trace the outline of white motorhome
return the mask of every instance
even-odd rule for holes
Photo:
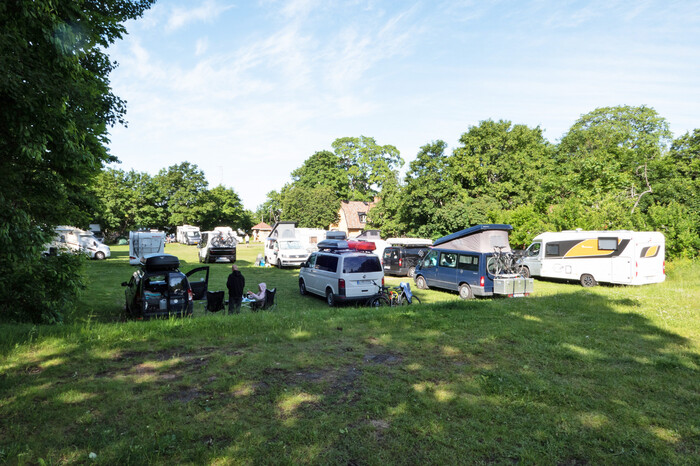
[[[218,262],[222,260],[227,261],[232,263],[236,261],[236,248],[238,243],[235,233],[231,227],[217,227],[210,231],[202,232],[201,239],[198,244],[198,257],[200,263]]]
[[[194,245],[198,244],[201,238],[201,233],[199,227],[190,225],[183,225],[177,227],[176,232],[176,239],[178,243],[189,245]]]
[[[264,251],[265,260],[267,264],[274,265],[280,268],[287,266],[299,266],[307,260],[310,254],[308,250],[296,236],[296,222],[277,222],[265,242]]]
[[[129,231],[129,261],[130,265],[140,265],[142,258],[149,254],[163,254],[164,252],[166,233],[161,231],[155,230],[143,231]]]
[[[663,282],[665,278],[665,238],[661,232],[638,232],[625,230],[607,231],[576,231],[548,232],[537,235],[525,252],[522,262],[530,276],[563,279],[578,280],[585,287],[595,286],[599,282],[630,285],[639,285]]]
[[[101,260],[111,256],[110,248],[102,243],[91,231],[87,231],[71,226],[59,226],[55,228],[56,238],[54,242],[48,246],[70,251],[76,253],[83,253],[94,259]]]

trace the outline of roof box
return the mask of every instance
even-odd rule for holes
[[[318,250],[324,249],[331,250],[348,249],[349,247],[348,242],[343,240],[329,239],[321,241],[317,244]]]
[[[141,258],[141,263],[147,271],[174,270],[178,268],[180,264],[178,257],[168,254],[148,254]]]
[[[374,242],[369,241],[365,241],[349,240],[347,243],[349,248],[359,251],[372,251],[376,250],[376,246]]]
[[[341,231],[330,231],[326,232],[326,239],[329,240],[345,240],[347,237],[345,232]]]

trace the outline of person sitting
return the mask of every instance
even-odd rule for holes
[[[258,286],[260,291],[256,294],[249,290],[246,295],[249,300],[255,300],[249,304],[252,309],[258,309],[263,306],[266,298],[266,283],[260,283]]]

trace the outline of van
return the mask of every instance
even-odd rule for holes
[[[458,292],[461,299],[468,299],[478,296],[490,296],[499,295],[513,297],[529,295],[533,290],[533,279],[512,273],[499,273],[495,263],[495,253],[512,253],[508,241],[508,231],[512,230],[512,226],[504,224],[484,224],[472,227],[438,239],[427,255],[416,266],[414,280],[419,289],[436,288]]]
[[[290,266],[299,266],[309,258],[309,253],[299,240],[295,238],[268,238],[265,242],[265,246],[264,250],[266,263],[277,266],[279,268]]]
[[[194,245],[198,244],[201,238],[201,233],[199,227],[190,225],[184,225],[176,227],[176,239],[178,243],[189,245]]]
[[[233,231],[230,227],[216,227],[214,230],[201,233],[201,239],[197,245],[199,262],[204,263],[223,261],[227,261],[232,263],[236,261],[236,249],[238,242]]]
[[[93,259],[99,260],[103,260],[111,255],[110,248],[99,240],[91,231],[87,231],[71,226],[57,226],[55,229],[56,236],[54,241],[47,246],[50,251],[53,248],[60,250],[66,250],[75,253],[82,253]]]
[[[521,262],[527,276],[572,280],[577,280],[585,287],[590,287],[602,282],[614,284],[639,285],[663,282],[665,278],[665,239],[663,234],[658,232],[639,232],[624,230],[596,231],[571,230],[559,232],[545,232],[535,237],[532,244],[527,248]]]
[[[312,253],[306,262],[302,264],[299,274],[299,290],[301,295],[314,294],[325,298],[328,305],[332,307],[340,302],[357,301],[367,301],[378,296],[384,283],[384,275],[379,258],[373,254],[367,245],[374,247],[373,243],[355,242],[350,242],[342,240],[325,240],[318,243],[319,251]]]
[[[413,277],[415,273],[415,269],[417,265],[430,251],[430,247],[418,247],[397,245],[388,247],[384,249],[382,260],[383,264],[384,273],[388,275],[393,275]]]
[[[165,240],[166,235],[165,232],[155,230],[129,231],[129,261],[130,265],[141,265],[141,259],[150,254],[164,254]]]

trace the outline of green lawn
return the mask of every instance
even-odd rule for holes
[[[2,325],[0,333],[0,462],[125,464],[134,463],[323,463],[366,464],[401,463],[698,464],[700,456],[700,265],[687,262],[668,265],[666,283],[641,287],[602,286],[586,290],[575,284],[535,281],[535,294],[528,298],[461,301],[456,294],[418,290],[423,306],[374,309],[351,306],[329,309],[321,298],[299,296],[296,271],[251,266],[261,247],[238,246],[239,264],[251,290],[261,281],[278,289],[275,311],[235,315],[205,314],[199,304],[192,318],[141,322],[123,321],[123,282],[133,273],[125,247],[115,247],[109,261],[87,263],[88,284],[77,313],[63,326]],[[184,272],[198,266],[195,247],[168,245],[165,251],[180,256]],[[229,265],[212,264],[209,289],[224,289]]]

